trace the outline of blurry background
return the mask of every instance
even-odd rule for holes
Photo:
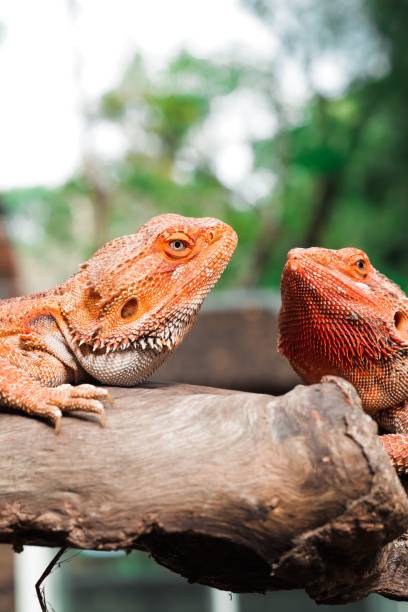
[[[103,0],[2,0],[0,14],[0,292],[2,296],[47,288],[69,276],[105,240],[133,231],[154,214],[171,211],[193,216],[215,215],[236,227],[240,246],[193,332],[156,378],[279,393],[288,390],[297,380],[285,362],[275,355],[278,281],[287,250],[294,246],[320,245],[335,248],[351,245],[366,249],[375,265],[408,290],[407,224],[408,216],[408,57],[406,50],[408,3],[379,0],[205,0]],[[137,553],[125,557],[79,556],[63,566],[52,603],[58,612],[105,610],[164,612],[264,612],[272,608],[312,610],[316,607],[301,594],[230,597],[184,582]],[[39,577],[44,567],[34,552],[20,555],[16,567],[18,612],[35,610],[22,601],[29,570]],[[13,611],[11,551],[3,546],[0,558],[0,610]],[[348,610],[408,610],[408,606],[372,597]]]

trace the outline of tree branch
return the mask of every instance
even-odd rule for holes
[[[353,388],[326,383],[309,387],[300,386],[284,396],[278,397],[184,385],[147,385],[134,389],[112,389],[115,398],[106,430],[82,418],[64,418],[61,434],[57,437],[45,423],[10,413],[0,415],[0,488],[0,542],[108,550],[136,548],[150,552],[158,562],[194,581],[237,592],[303,587],[318,601],[356,600],[377,589],[393,596],[388,559],[397,551],[391,541],[408,527],[408,500],[376,436],[374,423],[361,409]],[[408,597],[408,588],[400,582],[397,596]]]

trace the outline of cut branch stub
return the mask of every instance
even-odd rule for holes
[[[408,500],[375,434],[376,426],[362,411],[353,387],[343,383],[299,386],[282,398],[186,385],[147,385],[134,389],[111,389],[116,404],[108,410],[108,425],[105,430],[82,418],[64,418],[61,435],[57,436],[42,422],[13,414],[0,414],[0,439],[2,451],[0,459],[0,542],[112,550],[137,548],[151,552],[157,561],[192,580],[224,589],[245,592],[284,588],[305,588],[318,601],[356,600],[377,589],[392,595],[384,577],[384,556],[391,555],[389,542],[408,528]]]

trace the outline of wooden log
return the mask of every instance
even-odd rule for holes
[[[46,423],[11,413],[0,414],[0,541],[20,546],[26,544],[109,550],[138,548],[149,552],[160,563],[193,581],[237,592],[254,592],[275,589],[305,588],[317,601],[356,600],[375,590],[392,591],[382,580],[385,556],[390,555],[390,542],[408,527],[408,499],[377,437],[374,423],[362,410],[352,386],[342,383],[301,386],[281,397],[183,385],[148,384],[134,389],[111,389],[116,403],[109,409],[108,426],[104,429],[84,417],[66,417],[58,437]],[[408,597],[408,587],[398,586],[398,597]]]

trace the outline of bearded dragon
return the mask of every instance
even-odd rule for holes
[[[398,286],[375,269],[364,252],[355,248],[332,250],[321,248],[297,249],[290,250],[283,272],[281,287],[282,305],[279,317],[279,330],[278,350],[286,356],[297,373],[308,383],[318,382],[325,375],[339,376],[349,381],[356,389],[361,398],[363,407],[388,434],[380,438],[399,473],[408,473],[408,298]]]
[[[238,238],[231,227],[214,218],[189,218],[166,213],[152,219],[134,234],[117,238],[98,250],[90,260],[81,265],[79,272],[54,289],[26,296],[0,301],[0,402],[13,409],[47,419],[59,430],[63,413],[78,411],[96,414],[101,424],[105,423],[104,401],[109,398],[106,390],[88,383],[94,381],[110,385],[133,386],[148,377],[180,343],[192,326],[205,297],[218,280],[233,254]]]

